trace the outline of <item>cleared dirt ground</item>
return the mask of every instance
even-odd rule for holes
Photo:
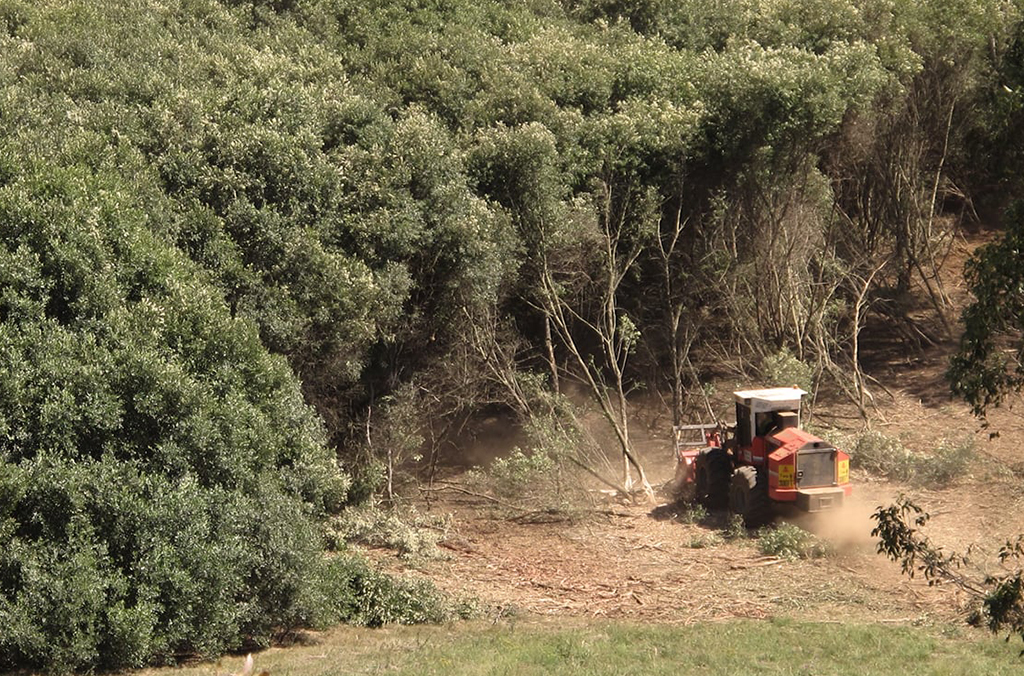
[[[965,405],[950,398],[943,376],[953,341],[911,354],[880,326],[872,324],[862,334],[870,371],[890,392],[874,387],[877,405],[871,427],[902,438],[910,449],[926,454],[942,438],[973,438],[978,459],[969,475],[938,491],[894,483],[854,472],[855,498],[840,512],[817,518],[797,518],[798,525],[835,544],[835,554],[815,560],[782,560],[761,555],[753,538],[724,539],[729,515],[717,512],[699,523],[688,523],[684,508],[661,499],[658,505],[632,505],[595,490],[596,504],[581,520],[531,523],[514,520],[485,500],[452,491],[432,494],[431,512],[451,513],[453,526],[442,544],[445,558],[416,562],[413,574],[426,575],[447,591],[480,599],[497,613],[515,611],[559,618],[600,617],[688,624],[739,617],[793,616],[827,622],[856,620],[898,623],[931,623],[963,620],[971,608],[969,599],[953,585],[930,586],[922,579],[907,579],[897,565],[876,554],[870,535],[873,511],[904,492],[933,516],[926,532],[935,543],[958,552],[971,547],[978,567],[965,570],[973,575],[998,571],[995,555],[1002,542],[1024,531],[1024,492],[1021,488],[1024,419],[1012,405],[994,412],[984,430]],[[636,417],[650,422],[636,431],[653,482],[667,482],[675,468],[666,418],[646,409]],[[861,425],[851,404],[837,398],[817,400],[812,408],[822,423],[854,430]],[[975,243],[964,243],[947,264],[946,288],[956,304],[967,298],[956,272]],[[409,567],[387,551],[372,552],[372,556],[391,569]]]
[[[905,431],[910,446],[917,449],[933,427],[949,427],[974,437],[979,459],[971,475],[937,491],[895,483],[854,472],[855,498],[838,513],[789,519],[835,545],[833,555],[813,560],[785,560],[761,555],[755,537],[727,539],[728,514],[714,513],[697,523],[689,523],[686,507],[663,500],[656,505],[633,505],[596,490],[597,504],[581,520],[540,523],[521,522],[484,500],[451,491],[429,509],[452,515],[452,526],[442,543],[443,559],[416,562],[414,573],[429,577],[445,590],[479,599],[499,612],[518,611],[548,616],[620,618],[684,624],[737,617],[760,618],[783,615],[823,621],[857,620],[915,624],[964,620],[971,609],[970,599],[952,585],[929,586],[923,579],[907,579],[896,564],[878,555],[870,535],[873,511],[905,493],[933,516],[925,531],[936,544],[955,551],[973,550],[971,573],[998,572],[995,554],[1002,543],[1024,531],[1024,496],[1018,475],[1008,468],[1021,461],[1013,440],[1024,438],[1019,420],[1011,413],[998,414],[992,428],[982,430],[963,407],[944,403],[938,408],[914,401],[912,396],[896,390],[897,401],[887,406],[885,429]],[[655,439],[644,444],[654,480],[667,482],[673,468],[668,437],[664,438],[659,456]],[[386,551],[376,551],[373,556],[395,570],[407,565]],[[998,424],[1001,436],[989,440],[989,434]]]
[[[969,483],[940,491],[923,491],[859,476],[855,500],[840,512],[822,517],[797,519],[799,525],[836,545],[834,554],[818,559],[790,560],[762,556],[754,538],[724,539],[728,515],[716,514],[698,524],[685,523],[685,510],[667,503],[652,507],[612,503],[579,523],[518,523],[498,516],[477,502],[456,499],[435,507],[450,510],[455,523],[444,543],[448,559],[417,564],[418,570],[449,591],[477,598],[495,608],[555,616],[620,618],[685,624],[738,617],[757,618],[784,615],[824,621],[876,621],[900,623],[927,623],[964,619],[971,608],[968,598],[952,585],[929,587],[924,580],[902,577],[898,565],[879,556],[870,537],[871,514],[877,506],[890,503],[902,490],[934,516],[926,531],[936,543],[961,551],[970,545],[989,572],[999,544],[1022,528],[1021,492],[1009,483]]]

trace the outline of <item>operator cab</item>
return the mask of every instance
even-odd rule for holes
[[[764,438],[776,432],[789,428],[798,428],[800,421],[801,399],[807,392],[795,387],[783,387],[752,390],[734,391],[736,411],[736,443],[740,449],[750,449],[755,438]]]

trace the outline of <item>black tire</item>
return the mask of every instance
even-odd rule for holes
[[[726,451],[720,448],[712,447],[701,451],[698,455],[695,462],[695,491],[698,502],[709,509],[723,508],[728,505],[729,493],[729,483],[732,472],[732,459]]]
[[[732,512],[743,517],[744,525],[748,528],[754,528],[762,526],[770,522],[773,516],[764,475],[757,472],[753,466],[743,466],[736,469],[732,475],[729,491],[729,505]]]

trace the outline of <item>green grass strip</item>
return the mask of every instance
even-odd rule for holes
[[[464,623],[447,627],[396,627],[377,630],[342,628],[328,633],[317,645],[267,651],[255,656],[257,671],[265,669],[275,676],[347,674],[486,675],[636,675],[810,676],[931,675],[940,676],[995,676],[1024,673],[1024,658],[1018,657],[1021,645],[969,629],[942,632],[934,627],[809,623],[784,619],[701,624],[691,627],[574,621],[567,627],[531,622],[516,624]],[[221,662],[184,669],[150,671],[155,676],[202,676],[234,670],[236,658],[227,658]]]

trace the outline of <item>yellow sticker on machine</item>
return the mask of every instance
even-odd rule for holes
[[[792,487],[794,484],[794,465],[780,465],[778,469],[778,483],[779,487]]]
[[[849,459],[839,460],[838,467],[838,484],[844,484],[849,482]]]

